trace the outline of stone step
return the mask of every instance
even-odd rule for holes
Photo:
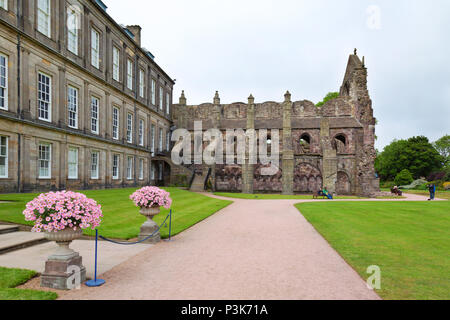
[[[19,226],[15,225],[0,225],[0,234],[5,234],[19,231]]]
[[[12,233],[0,234],[0,254],[2,254],[13,251],[32,246],[38,244],[43,243],[48,241],[45,238],[43,233],[19,232],[14,232]]]

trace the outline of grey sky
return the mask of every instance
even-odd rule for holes
[[[338,91],[343,78],[348,56],[356,46],[360,57],[365,56],[369,75],[369,86],[375,114],[379,121],[377,147],[381,149],[395,138],[406,138],[416,135],[426,135],[433,141],[450,132],[450,43],[448,33],[450,29],[450,0],[397,0],[393,1],[329,0],[173,0],[155,1],[133,0],[104,0],[110,14],[118,23],[142,25],[142,44],[156,56],[156,61],[173,78],[177,79],[174,95],[175,102],[184,88],[189,105],[212,101],[215,90],[219,90],[222,103],[245,101],[251,92],[259,103],[268,100],[282,101],[284,92],[289,89],[295,101],[307,99],[317,103],[330,91]],[[369,28],[367,8],[371,5],[377,5],[381,11],[381,29]]]

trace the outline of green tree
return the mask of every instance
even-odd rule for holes
[[[320,107],[324,105],[327,101],[332,100],[340,96],[338,92],[329,92],[322,101],[316,104],[317,107]]]
[[[409,170],[405,169],[404,169],[396,176],[394,181],[397,186],[403,186],[411,184],[414,180],[412,175]]]
[[[383,152],[379,154],[375,162],[375,167],[382,180],[393,180],[403,169],[408,169],[415,179],[428,176],[431,172],[441,169],[443,164],[443,158],[426,137],[420,136],[418,137],[413,137],[407,140],[395,140],[389,145],[384,148]]]
[[[449,167],[450,163],[450,135],[445,135],[445,136],[435,142],[433,145],[435,148],[441,155],[444,159],[444,165]]]

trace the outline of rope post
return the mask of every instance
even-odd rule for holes
[[[169,229],[169,241],[171,241],[171,234],[172,218],[172,208],[170,211]]]
[[[97,263],[98,245],[98,229],[96,229],[95,249],[95,275],[94,280],[90,280],[85,283],[87,287],[98,287],[104,284],[105,284],[105,280],[99,279],[97,279]]]

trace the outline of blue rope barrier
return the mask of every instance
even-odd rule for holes
[[[171,217],[172,213],[172,210],[170,210],[170,212],[167,216],[163,223],[159,226],[159,228],[152,233],[152,234],[145,238],[139,241],[135,242],[120,242],[109,239],[100,235],[99,237],[104,240],[115,244],[122,245],[133,245],[138,244],[144,242],[153,237],[156,233],[160,231],[161,227],[166,223],[168,218]],[[171,233],[170,229],[169,231],[169,235]]]

